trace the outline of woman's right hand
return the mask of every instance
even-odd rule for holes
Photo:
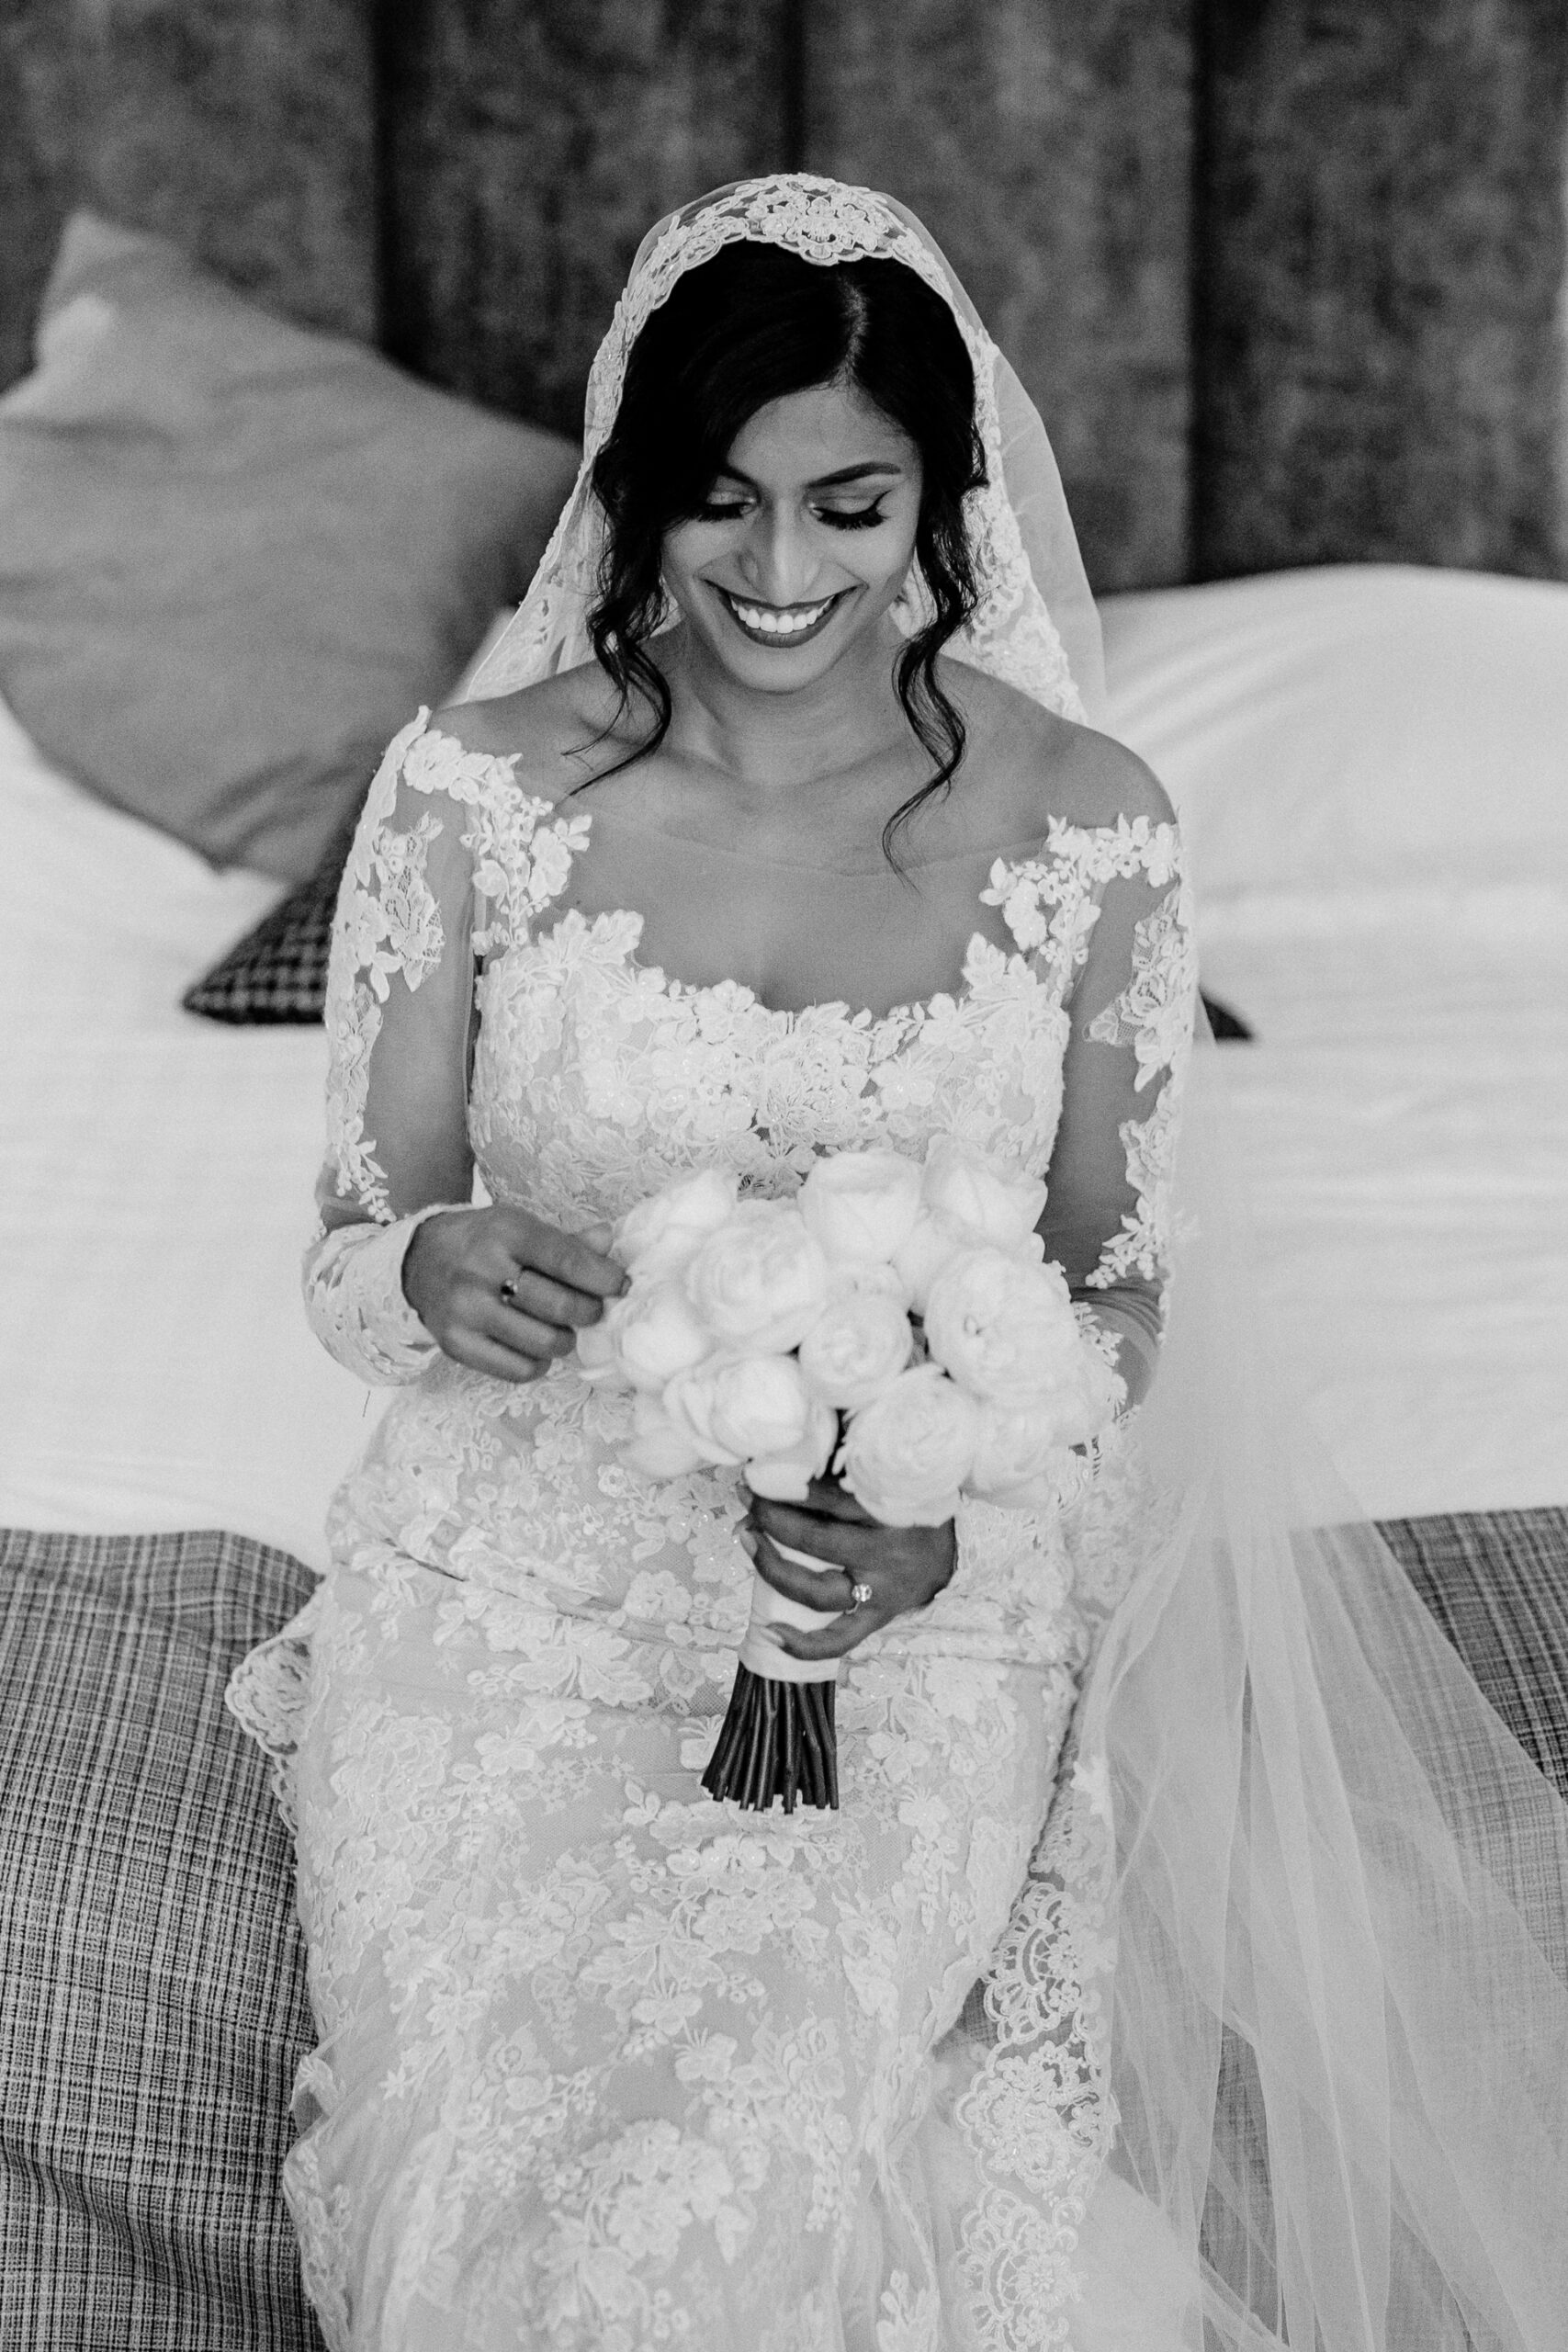
[[[445,1353],[469,1369],[515,1383],[535,1380],[574,1347],[577,1331],[599,1320],[605,1301],[621,1294],[628,1282],[624,1268],[607,1254],[611,1227],[596,1225],[579,1236],[569,1235],[516,1207],[496,1206],[440,1212],[424,1219],[412,1238],[402,1263],[403,1295]]]

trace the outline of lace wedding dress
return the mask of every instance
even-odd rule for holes
[[[309,2283],[333,2351],[1040,2352],[1556,2352],[1568,2303],[1568,1811],[1492,1713],[1375,1533],[1274,1415],[1207,1056],[1192,1058],[1192,917],[1175,833],[1153,802],[910,870],[768,868],[637,826],[614,789],[553,801],[420,716],[389,749],[344,876],[329,994],[331,1139],[306,1286],[314,1326],[342,1363],[398,1394],[333,1510],[333,1569],[300,1619],[241,1666],[231,1693],[293,1812],[320,2048],[300,2073],[300,2138],[286,2171]],[[761,1194],[788,1193],[818,1150],[876,1143],[913,1151],[948,1128],[1048,1176],[1047,1244],[1106,1343],[1160,1352],[1155,1384],[1079,1495],[1048,1516],[965,1506],[951,1587],[852,1654],[840,1691],[841,1812],[760,1818],[712,1803],[698,1782],[728,1696],[750,1586],[732,1473],[647,1483],[618,1462],[626,1406],[559,1365],[525,1388],[474,1375],[438,1353],[401,1295],[400,1262],[418,1217],[486,1189],[570,1228],[616,1215],[676,1170],[719,1160]],[[649,233],[591,379],[583,469],[532,588],[475,688],[501,694],[582,664],[604,527],[591,481],[637,331],[681,275],[739,236],[779,243],[815,263],[876,256],[912,267],[951,305],[972,358],[987,479],[965,508],[980,596],[947,654],[1073,719],[1098,711],[1099,630],[1044,427],[935,246],[903,207],[873,192],[795,175],[718,190]],[[800,954],[773,1006],[727,976],[746,962],[722,915],[768,897]]]
[[[1092,1494],[1058,1519],[968,1506],[953,1583],[930,1608],[853,1653],[840,1696],[841,1812],[760,1817],[712,1802],[698,1782],[726,1704],[750,1593],[737,1472],[705,1471],[657,1486],[618,1465],[630,1408],[561,1365],[524,1388],[469,1373],[437,1353],[400,1295],[408,1149],[461,1064],[469,974],[482,958],[468,1129],[485,1189],[571,1230],[619,1214],[677,1170],[723,1161],[757,1194],[791,1193],[818,1149],[884,1144],[912,1152],[946,1129],[1046,1170],[1066,1092],[1093,1088],[1117,1165],[1077,1191],[1100,1205],[1100,1230],[1062,1237],[1112,1307],[1158,1286],[1164,1148],[1195,1009],[1190,923],[1173,829],[1142,816],[1098,831],[1067,828],[983,872],[957,987],[874,1016],[834,1002],[773,1012],[738,985],[682,986],[638,961],[639,915],[562,910],[599,820],[520,794],[506,761],[469,752],[420,717],[389,751],[354,851],[329,1012],[333,1052],[328,1209],[345,1193],[376,1216],[330,1230],[313,1252],[308,1297],[321,1339],[366,1379],[405,1384],[333,1510],[333,1572],[289,1636],[252,1663],[244,1711],[287,1764],[321,2048],[301,2078],[310,2122],[286,2173],[311,2291],[332,2346],[750,2346],[893,2352],[1065,2339],[1073,2237],[1109,2136],[1092,1917],[1095,1804],[1052,1805],[1079,1667],[1133,1558],[1136,1502],[1130,1460],[1110,1448]],[[1045,1820],[1033,1905],[1016,1919],[1045,1988],[1014,2016],[1005,1986],[978,2064],[941,2051],[1006,1929]],[[1032,2202],[1021,2202],[1010,2064],[1048,2030],[1055,2129],[1021,2155]],[[395,1099],[377,1083],[383,1056],[403,1074]]]

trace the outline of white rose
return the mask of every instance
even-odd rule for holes
[[[1047,1189],[1043,1182],[1030,1179],[1016,1163],[987,1154],[953,1134],[938,1134],[929,1143],[922,1180],[922,1197],[926,1209],[963,1227],[976,1239],[1007,1251],[1025,1249],[1045,1206]]]
[[[976,1246],[974,1237],[950,1219],[924,1210],[893,1259],[894,1270],[906,1287],[912,1311],[923,1317],[932,1283],[956,1255]]]
[[[797,1204],[807,1226],[830,1263],[888,1262],[913,1226],[919,1212],[922,1177],[919,1166],[891,1150],[842,1151],[817,1161],[802,1186]]]
[[[906,1311],[894,1298],[846,1289],[834,1296],[799,1345],[799,1365],[809,1389],[828,1406],[850,1411],[865,1407],[901,1373],[909,1361],[913,1337]]]
[[[729,1350],[759,1354],[787,1351],[796,1346],[826,1305],[829,1290],[828,1263],[795,1206],[785,1202],[750,1202],[738,1206],[723,1227],[705,1240],[683,1272],[685,1296],[704,1326]]]
[[[630,1469],[657,1479],[674,1477],[702,1465],[705,1457],[683,1430],[678,1429],[657,1396],[638,1393],[633,1404],[633,1436],[617,1448],[621,1461]]]
[[[705,1239],[727,1221],[737,1204],[738,1181],[733,1173],[707,1168],[675,1181],[634,1207],[614,1227],[612,1251],[632,1273],[654,1280],[681,1271]]]
[[[931,1355],[967,1393],[979,1398],[1014,1402],[1043,1395],[1074,1377],[1083,1349],[1066,1282],[1058,1268],[1029,1262],[997,1248],[970,1249],[951,1261],[931,1284],[926,1306],[925,1338]]]
[[[699,1363],[713,1351],[715,1341],[697,1318],[676,1281],[639,1282],[608,1306],[603,1319],[618,1367],[637,1389],[660,1393],[674,1374]]]
[[[906,1371],[870,1405],[852,1417],[840,1459],[843,1485],[877,1521],[889,1525],[940,1524],[953,1516],[976,1452],[979,1425],[978,1408],[936,1366],[928,1364]]]
[[[978,1442],[966,1490],[987,1500],[1022,1506],[1050,1500],[1070,1477],[1074,1458],[1057,1434],[1055,1419],[1049,1408],[1033,1401],[1008,1404],[991,1401],[980,1408]]]
[[[715,1464],[736,1464],[754,1457],[788,1453],[801,1444],[815,1422],[813,1405],[795,1359],[784,1355],[723,1355],[673,1377],[663,1392],[663,1408],[672,1422]]]

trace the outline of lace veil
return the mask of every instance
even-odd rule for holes
[[[1075,1508],[1071,1532],[1083,1596],[1098,1626],[1058,1795],[989,1978],[945,2047],[941,2109],[955,2214],[950,2256],[978,2343],[1018,2349],[1059,2342],[1062,2279],[1089,2260],[1125,2278],[1144,2318],[1117,2342],[1194,2352],[1549,2352],[1568,2330],[1568,1810],[1492,1712],[1377,1535],[1270,1398],[1268,1355],[1230,1173],[1216,1056],[1201,1045],[1189,1072],[1181,1143],[1163,1204],[1178,1237],[1161,1364],[1120,1467]],[[730,186],[660,222],[646,238],[590,380],[583,468],[528,595],[468,689],[494,695],[583,662],[604,531],[589,472],[615,413],[631,343],[680,276],[736,238],[768,239],[821,264],[869,255],[903,260],[950,302],[974,360],[989,481],[970,505],[981,604],[953,652],[1072,718],[1102,716],[1099,626],[1044,427],[933,243],[904,207],[873,192],[794,175]]]
[[[657,224],[645,238],[589,379],[581,473],[519,612],[467,684],[468,698],[502,695],[592,659],[585,621],[596,590],[604,525],[592,489],[592,468],[616,414],[629,352],[640,330],[682,275],[741,239],[776,243],[820,265],[875,257],[899,260],[922,277],[953,309],[974,366],[989,481],[969,502],[968,519],[981,594],[972,623],[947,649],[1076,719],[1102,716],[1103,673],[1099,623],[1049,440],[1037,412],[935,246],[905,208],[875,193],[803,175],[742,183],[718,190]],[[907,618],[920,594],[913,579],[905,599]]]

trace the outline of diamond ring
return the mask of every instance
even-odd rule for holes
[[[874,1600],[874,1596],[871,1584],[862,1581],[853,1581],[852,1585],[852,1597],[849,1611],[844,1613],[852,1613]]]

